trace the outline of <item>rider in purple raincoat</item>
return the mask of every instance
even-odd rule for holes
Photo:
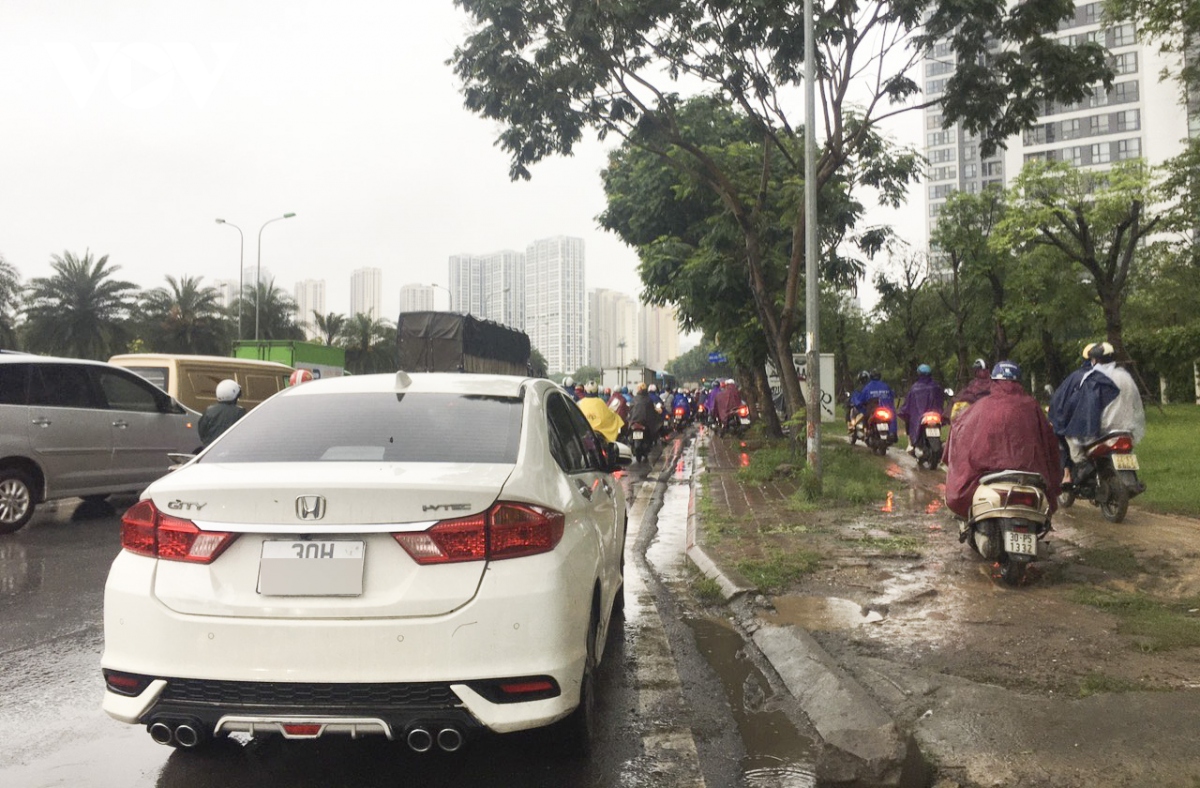
[[[897,415],[905,420],[910,454],[921,429],[921,418],[928,411],[942,412],[944,405],[944,393],[942,387],[932,379],[932,370],[927,364],[920,364],[917,369],[918,376],[904,399],[902,406],[897,410]]]

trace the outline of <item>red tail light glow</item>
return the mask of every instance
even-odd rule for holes
[[[921,416],[921,424],[925,426],[940,426],[942,423],[942,416],[940,412],[934,411],[928,411]]]
[[[873,416],[874,420],[878,422],[890,422],[893,417],[893,413],[889,408],[883,407],[879,407],[874,411]]]
[[[238,536],[229,532],[202,531],[191,521],[161,513],[150,499],[139,502],[129,509],[122,518],[121,543],[123,548],[137,554],[161,559],[206,564],[212,563]]]
[[[681,406],[674,409],[674,414],[675,418],[680,419],[684,418],[685,414],[685,408]]]
[[[1104,456],[1113,453],[1118,453],[1122,454],[1129,453],[1133,450],[1133,446],[1132,437],[1127,434],[1119,434],[1093,447],[1088,453],[1090,457],[1094,458]]]
[[[394,538],[418,564],[425,565],[514,558],[548,552],[555,548],[563,536],[565,519],[562,513],[536,506],[501,502],[483,513],[464,518],[439,522],[425,531],[393,534]]]
[[[748,418],[750,414],[748,406],[744,404],[739,407],[737,411],[737,415],[742,418]]]
[[[1012,490],[1006,494],[1001,493],[1001,503],[1005,506],[1018,506],[1038,509],[1039,501],[1037,493],[1032,491]]]

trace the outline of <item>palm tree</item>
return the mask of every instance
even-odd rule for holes
[[[269,282],[248,283],[244,286],[242,296],[244,314],[250,317],[250,324],[257,322],[257,338],[261,340],[303,340],[305,336],[303,329],[296,324],[296,306],[294,301],[284,290],[275,287],[274,278]],[[231,310],[236,314],[237,304]]]
[[[168,287],[160,287],[145,293],[142,300],[143,335],[149,348],[158,352],[218,355],[226,353],[228,334],[227,319],[219,302],[219,292],[214,288],[201,285],[203,277],[182,276],[179,280],[167,274]]]
[[[396,340],[396,329],[394,325],[385,320],[376,320],[368,314],[358,313],[348,320],[340,336],[347,355],[346,366],[347,370],[355,374],[363,374],[375,372],[393,371],[398,367]]]
[[[22,288],[19,275],[16,268],[0,254],[0,347],[15,348],[17,343],[16,323],[19,306],[19,300]]]
[[[322,315],[314,311],[313,315],[316,327],[326,346],[332,346],[342,332],[346,324],[346,317],[339,313],[330,313]]]
[[[55,273],[52,277],[32,279],[29,285],[29,301],[24,311],[26,322],[24,328],[26,344],[32,350],[85,358],[104,359],[124,349],[127,333],[127,323],[138,289],[133,283],[112,278],[120,266],[109,266],[107,254],[95,260],[89,250],[80,258],[67,251],[52,257],[51,266]]]

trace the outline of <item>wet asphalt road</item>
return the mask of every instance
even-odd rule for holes
[[[101,712],[103,685],[100,674],[103,588],[109,565],[119,550],[119,514],[135,499],[123,497],[97,506],[71,500],[44,506],[25,529],[0,540],[0,784],[6,788],[44,788],[50,786],[203,788],[341,786],[716,786],[767,784],[750,778],[757,755],[748,757],[720,678],[697,647],[695,632],[678,617],[669,590],[642,557],[652,543],[663,488],[643,483],[648,469],[641,465],[625,478],[631,506],[626,619],[614,621],[598,684],[599,740],[590,760],[572,760],[559,755],[544,733],[483,737],[460,753],[416,755],[399,742],[330,738],[311,743],[278,740],[230,741],[205,754],[181,752],[153,743],[143,727],[120,724]],[[633,514],[650,525],[637,532]]]

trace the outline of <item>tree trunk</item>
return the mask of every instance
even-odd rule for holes
[[[1121,299],[1120,295],[1101,294],[1103,312],[1105,321],[1106,339],[1113,347],[1115,357],[1121,361],[1131,361],[1123,344],[1123,330],[1121,312]]]
[[[765,366],[756,366],[753,370],[753,381],[755,385],[751,387],[758,401],[758,411],[765,422],[767,434],[777,438],[783,435],[782,425],[772,399],[770,385]]]

